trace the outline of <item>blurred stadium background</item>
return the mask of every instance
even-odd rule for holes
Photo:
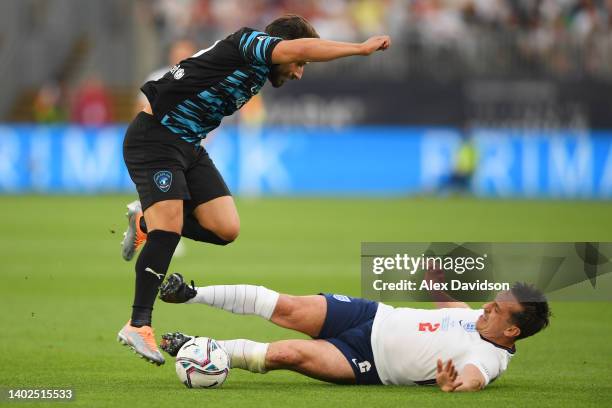
[[[178,40],[191,39],[202,49],[244,25],[261,28],[282,12],[293,11],[310,19],[324,38],[359,42],[376,33],[389,33],[394,41],[393,50],[367,58],[352,58],[331,63],[310,65],[303,80],[276,91],[268,87],[238,115],[225,121],[223,127],[209,138],[208,147],[234,193],[256,195],[396,195],[469,192],[484,196],[610,199],[612,195],[612,30],[612,1],[594,0],[332,0],[324,1],[270,0],[107,0],[6,0],[0,14],[0,57],[4,88],[0,102],[0,192],[100,192],[133,191],[119,153],[125,124],[133,117],[139,87],[151,71],[168,65],[168,52]]]
[[[307,65],[304,77],[277,90],[268,87],[210,136],[205,145],[236,196],[243,226],[239,240],[223,248],[185,242],[187,256],[174,258],[171,268],[201,283],[254,283],[297,294],[331,291],[360,295],[359,250],[361,241],[612,241],[612,0],[4,0],[0,2],[0,258],[2,306],[0,340],[0,387],[76,387],[77,400],[69,406],[142,406],[196,403],[277,406],[390,406],[409,403],[424,407],[448,404],[447,396],[430,389],[332,387],[291,374],[272,373],[263,378],[234,370],[222,393],[182,393],[170,363],[158,370],[144,365],[114,343],[114,335],[127,319],[133,292],[133,265],[121,261],[118,244],[124,227],[123,208],[136,195],[121,155],[122,135],[138,104],[139,87],[151,72],[172,63],[168,54],[178,40],[191,39],[202,49],[244,25],[260,29],[283,12],[298,13],[311,20],[323,38],[360,42],[373,34],[390,33],[393,48],[370,57]],[[518,406],[609,405],[611,397],[610,303],[555,303],[553,326],[541,336],[523,341],[510,371],[486,393],[454,396],[452,406]],[[296,336],[257,320],[206,309],[157,304],[155,318],[157,334],[177,329],[219,338],[246,337],[267,341]]]

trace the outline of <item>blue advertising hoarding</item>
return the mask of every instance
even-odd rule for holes
[[[462,141],[459,131],[451,128],[379,127],[320,128],[272,127],[257,128],[226,126],[213,134],[205,146],[234,194],[253,195],[335,195],[396,196],[437,192],[453,170],[456,153]],[[478,157],[476,170],[472,179],[472,190],[476,195],[489,197],[534,197],[611,199],[612,195],[612,132],[533,132],[492,129],[479,129],[472,134]],[[72,126],[1,125],[0,130],[0,193],[90,193],[135,191],[122,160],[122,144],[125,126],[93,128]]]

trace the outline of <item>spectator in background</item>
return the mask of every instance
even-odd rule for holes
[[[111,97],[103,83],[97,76],[91,76],[84,81],[76,91],[73,100],[71,114],[71,121],[78,124],[98,126],[111,123],[113,118]]]
[[[169,39],[187,35],[200,39],[221,37],[227,35],[237,26],[261,26],[273,16],[289,11],[302,15],[315,24],[323,37],[332,36],[344,41],[355,41],[384,27],[401,40],[420,44],[428,51],[456,51],[469,66],[479,68],[484,57],[495,58],[501,52],[507,60],[516,61],[528,69],[565,75],[585,71],[595,73],[610,72],[610,35],[612,24],[612,0],[251,0],[156,0],[147,4],[154,16],[162,44]]]
[[[32,109],[35,122],[40,123],[54,123],[66,121],[66,112],[64,104],[63,91],[61,85],[55,81],[49,81],[42,86],[36,95]]]
[[[451,187],[454,187],[458,192],[469,193],[471,189],[472,179],[477,167],[478,161],[478,153],[477,148],[472,138],[470,133],[463,132],[461,143],[455,157],[455,164],[453,173],[451,177]]]
[[[173,66],[177,64],[181,61],[195,54],[197,48],[193,41],[189,39],[181,39],[172,43],[168,51],[168,65],[160,68],[151,73],[145,80],[143,84],[149,81],[157,80],[164,76],[170,69]],[[135,107],[135,114],[136,114],[143,110],[148,103],[147,99],[143,93],[139,91]]]
[[[358,28],[361,35],[365,36],[369,36],[380,31],[385,29],[385,12],[388,6],[379,0],[356,0],[351,3],[350,10],[351,16]]]
[[[157,27],[163,34],[167,38],[177,38],[186,34],[190,27],[194,8],[197,2],[194,0],[155,0],[149,5],[152,9]]]
[[[447,179],[442,181],[441,193],[447,193],[464,195],[465,194],[471,194],[472,180],[477,169],[478,161],[478,151],[471,134],[468,129],[463,131],[457,150],[455,152],[453,160],[453,167]]]

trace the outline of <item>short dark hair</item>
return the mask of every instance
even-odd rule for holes
[[[549,325],[549,320],[551,316],[551,312],[545,295],[531,284],[516,282],[510,290],[513,295],[521,305],[524,310],[511,314],[511,320],[520,328],[520,333],[516,339],[522,339],[534,335]]]
[[[283,38],[285,40],[290,40],[302,38],[319,38],[318,34],[312,25],[304,18],[295,14],[287,14],[278,18],[272,22],[265,28],[265,32],[272,36]]]

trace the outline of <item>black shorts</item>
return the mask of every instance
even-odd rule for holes
[[[200,204],[222,196],[232,195],[225,182],[206,151],[203,147],[186,142],[159,123],[154,117],[144,112],[140,112],[128,127],[123,144],[123,152],[124,160],[131,178],[136,186],[143,210],[157,202],[172,199],[180,199],[185,201],[185,208],[191,211]]]
[[[344,295],[330,294],[322,294],[327,300],[327,314],[322,328],[318,338],[329,342],[339,349],[351,366],[355,374],[356,384],[363,385],[379,385],[383,383],[379,377],[374,359],[371,341],[371,335],[373,323],[378,307],[378,303],[370,300],[350,297]]]

